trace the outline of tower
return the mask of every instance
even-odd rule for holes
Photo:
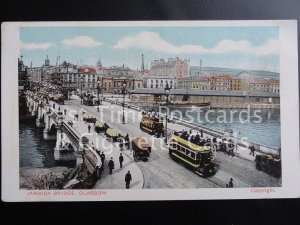
[[[142,60],[141,71],[143,75],[144,73],[144,69],[145,71],[144,64],[144,57],[142,53]]]
[[[48,58],[48,54],[47,57],[45,60],[45,66],[49,66],[50,64],[50,60]]]
[[[102,68],[102,64],[100,58],[99,59],[97,63],[97,67],[99,68]]]

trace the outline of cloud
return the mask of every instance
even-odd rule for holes
[[[278,54],[279,50],[279,45],[278,40],[274,39],[270,39],[262,45],[258,46],[255,46],[250,42],[246,40],[223,40],[218,43],[212,48],[207,48],[200,45],[191,45],[187,44],[178,46],[172,44],[162,38],[158,33],[154,32],[142,32],[134,36],[128,36],[121,39],[112,47],[115,49],[142,48],[143,49],[164,52],[174,54],[190,53],[193,54],[217,54],[240,53],[245,53],[259,55],[261,56],[266,55]]]
[[[52,43],[23,43],[22,40],[20,46],[22,49],[31,50],[39,50],[48,49],[54,46]]]
[[[95,41],[94,39],[88,36],[80,36],[69,39],[64,39],[61,43],[62,46],[67,47],[74,47],[91,48],[98,47],[102,45],[102,43],[100,42]]]

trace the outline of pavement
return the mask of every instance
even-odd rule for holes
[[[100,149],[101,153],[103,151],[105,155],[104,170],[100,179],[95,183],[94,189],[125,189],[125,174],[130,171],[132,178],[130,189],[142,189],[144,184],[144,180],[143,175],[140,169],[134,161],[132,157],[132,151],[125,151],[120,149],[116,143],[112,143],[107,139],[103,133],[99,134],[94,131],[93,125],[94,124],[90,123],[91,128],[89,134],[88,129],[89,124],[82,120],[81,111],[77,112],[73,109],[72,105],[64,104],[66,105],[60,105],[60,111],[63,112],[65,108],[67,111],[64,117],[66,121],[73,120],[73,128],[80,134],[86,136],[89,140],[89,144],[95,147],[95,149]],[[114,162],[115,168],[111,176],[109,173],[108,162],[111,158],[112,157]],[[124,159],[123,164],[123,168],[120,168],[119,159],[120,153],[122,153]],[[78,113],[79,117],[78,121],[74,120],[74,113]],[[58,113],[58,104],[56,103],[55,109]],[[70,97],[74,99],[80,99],[76,96]],[[52,106],[54,102],[50,102],[51,106]]]

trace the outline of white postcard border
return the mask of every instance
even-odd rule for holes
[[[283,20],[279,21],[273,20],[268,21],[141,21],[127,22],[129,21],[109,22],[33,22],[25,23],[21,22],[11,23],[3,23],[1,27],[2,31],[1,56],[1,83],[2,103],[1,108],[2,128],[2,177],[1,181],[2,189],[2,201],[111,201],[134,200],[172,200],[217,199],[246,199],[269,198],[292,198],[299,197],[300,191],[299,125],[299,115],[298,58],[297,33],[297,21],[293,20]],[[279,26],[280,32],[280,56],[281,128],[282,162],[282,187],[258,188],[235,188],[231,189],[217,188],[183,189],[153,189],[131,190],[97,190],[93,193],[94,190],[71,190],[69,194],[63,195],[54,195],[55,190],[39,191],[42,195],[30,195],[30,190],[19,190],[19,154],[18,121],[13,118],[18,118],[18,106],[17,102],[18,96],[18,81],[17,60],[19,52],[19,31],[20,27],[29,27],[32,26],[106,26],[110,27],[125,26]],[[269,192],[255,192],[256,189],[264,190]]]

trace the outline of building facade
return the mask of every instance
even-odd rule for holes
[[[267,79],[252,79],[249,83],[249,91],[252,92],[260,92],[275,93],[279,95],[280,93],[280,85],[279,80]]]
[[[210,84],[210,80],[206,77],[191,77],[187,78],[178,78],[177,82],[179,90],[180,89],[192,89],[205,90],[209,90],[211,89]]]
[[[167,62],[163,59],[157,60],[155,60],[151,62],[150,73],[152,75],[172,77],[180,78],[189,76],[189,61],[186,59],[183,60],[178,57],[174,58],[169,58]]]
[[[168,85],[168,87],[172,89],[173,88],[177,88],[177,79],[175,77],[163,76],[147,76],[145,79],[146,88],[148,88],[163,89],[167,87],[167,83]]]
[[[224,91],[230,91],[231,89],[231,78],[230,76],[225,74],[225,75],[212,76],[210,79],[211,81],[211,90]]]

